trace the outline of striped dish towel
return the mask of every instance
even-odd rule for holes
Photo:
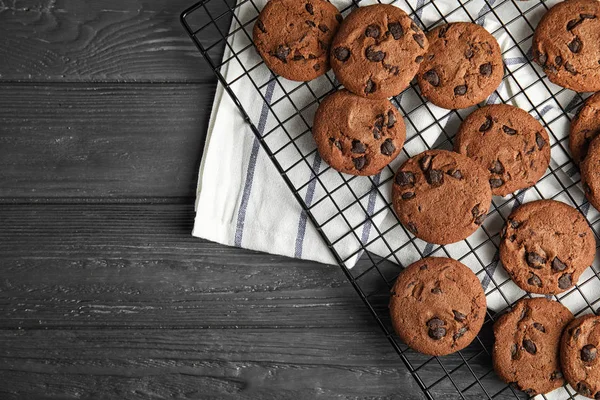
[[[495,310],[502,309],[525,294],[515,284],[506,281],[508,277],[498,260],[497,241],[490,241],[488,236],[499,232],[505,217],[521,203],[544,198],[555,198],[579,207],[592,221],[598,218],[597,212],[588,206],[579,187],[571,185],[579,180],[577,170],[568,162],[567,143],[569,119],[562,109],[572,116],[582,99],[576,93],[559,88],[546,80],[544,85],[536,81],[541,69],[527,64],[531,54],[531,31],[546,10],[537,0],[519,1],[474,0],[467,2],[455,0],[409,0],[387,1],[407,10],[414,10],[427,30],[445,16],[448,22],[474,20],[494,34],[503,51],[506,68],[511,72],[487,103],[502,103],[504,98],[530,112],[548,128],[553,146],[551,167],[559,172],[549,174],[533,189],[528,189],[506,198],[495,197],[490,214],[483,227],[466,241],[442,247],[416,240],[407,246],[408,237],[388,208],[391,188],[385,185],[376,191],[368,178],[352,179],[348,185],[352,191],[338,190],[331,194],[332,202],[324,198],[344,181],[323,162],[314,150],[310,128],[317,105],[310,105],[316,96],[322,96],[333,88],[333,75],[321,77],[305,85],[279,78],[275,80],[250,44],[254,19],[267,0],[239,1],[224,59],[232,59],[222,67],[221,72],[260,133],[285,169],[306,204],[315,206],[312,210],[320,224],[330,219],[323,229],[348,268],[352,268],[362,254],[356,250],[366,243],[370,252],[404,265],[418,260],[422,255],[449,256],[458,259],[477,272],[488,295],[488,305]],[[199,176],[193,235],[223,244],[326,263],[336,263],[328,248],[269,159],[228,94],[218,85]],[[390,165],[393,171],[405,160],[455,134],[461,121],[474,108],[452,113],[429,104],[424,105],[414,89],[410,88],[396,98],[411,123],[407,125],[407,142],[404,153]],[[600,297],[600,280],[592,279],[593,271],[587,271],[581,280],[588,282],[569,299],[569,307],[575,312],[582,310],[586,304]],[[388,180],[392,172],[386,169],[372,180],[376,184]],[[351,0],[334,0],[340,11],[350,6]],[[317,173],[324,172],[318,184],[307,165]],[[569,195],[561,194],[563,186],[570,186]],[[361,224],[367,214],[374,216],[371,220]],[[348,235],[348,224],[354,227],[353,235]],[[547,0],[545,4],[549,7],[558,1]],[[292,146],[286,132],[296,140]],[[376,2],[363,0],[361,6]],[[303,155],[309,164],[299,161]],[[343,216],[331,217],[343,210]]]

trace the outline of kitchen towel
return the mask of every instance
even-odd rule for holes
[[[505,198],[495,197],[492,211],[482,228],[465,241],[442,247],[416,240],[411,243],[387,205],[390,199],[389,177],[405,159],[439,143],[455,133],[461,121],[472,109],[451,112],[423,102],[412,87],[396,97],[408,120],[406,152],[379,175],[372,178],[351,178],[329,169],[314,150],[310,129],[317,104],[313,101],[333,89],[334,81],[332,72],[305,85],[274,76],[262,63],[251,42],[253,22],[266,0],[240,0],[232,24],[220,71],[255,126],[297,190],[297,196],[309,206],[346,266],[351,269],[363,254],[360,250],[365,244],[370,252],[406,266],[423,255],[448,256],[459,259],[479,274],[488,295],[488,305],[498,311],[525,294],[508,277],[498,260],[497,235],[506,216],[521,203],[542,198],[555,198],[579,207],[590,218],[597,218],[597,212],[587,204],[579,187],[571,184],[579,180],[577,170],[570,164],[565,149],[569,120],[563,110],[573,115],[581,98],[575,93],[537,79],[542,70],[529,64],[532,30],[546,10],[537,0],[519,1],[474,0],[467,2],[452,0],[421,0],[387,1],[408,11],[417,10],[412,16],[427,29],[440,23],[473,20],[494,34],[502,49],[508,74],[499,88],[486,102],[491,104],[510,99],[510,104],[521,107],[543,122],[549,130],[553,146],[551,168],[555,173],[544,178],[536,187]],[[218,84],[199,175],[193,235],[223,244],[327,263],[337,263],[327,245],[302,209],[224,87]],[[588,301],[596,300],[600,291],[600,282],[589,269],[580,280],[587,284],[567,299],[572,312],[582,310]],[[353,5],[351,0],[333,0],[334,4],[347,15]],[[549,8],[558,1],[545,1]],[[570,186],[568,195],[563,190],[563,186]],[[376,2],[363,0],[361,6]],[[313,171],[320,175],[314,180]],[[373,217],[365,222],[366,214]],[[388,184],[376,187],[387,180]]]

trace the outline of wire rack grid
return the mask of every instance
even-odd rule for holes
[[[516,288],[498,261],[499,232],[510,212],[523,202],[540,199],[557,199],[572,205],[586,216],[598,241],[600,214],[587,203],[583,194],[577,169],[567,151],[568,127],[571,119],[586,97],[554,85],[547,80],[542,70],[531,62],[531,44],[534,28],[541,16],[557,1],[481,0],[436,1],[432,0],[392,0],[379,2],[401,6],[425,31],[444,22],[465,21],[482,24],[487,20],[487,28],[496,37],[502,37],[505,68],[504,82],[490,98],[487,103],[516,103],[537,118],[550,133],[552,152],[552,162],[546,174],[535,187],[504,197],[494,197],[487,220],[478,232],[458,245],[434,246],[415,238],[399,222],[390,207],[390,186],[396,168],[406,159],[430,148],[452,149],[452,139],[461,121],[473,110],[443,110],[427,103],[414,83],[391,101],[403,114],[407,127],[407,140],[401,156],[375,177],[353,177],[339,173],[321,163],[311,135],[312,117],[320,101],[340,86],[331,72],[318,79],[318,84],[291,82],[271,74],[255,52],[252,40],[252,27],[265,0],[202,0],[182,13],[181,20],[186,30],[251,128],[257,140],[274,165],[379,325],[426,398],[501,399],[528,398],[526,394],[499,380],[492,371],[491,352],[493,344],[492,325],[501,313],[521,298],[530,295]],[[495,304],[487,313],[483,329],[474,342],[464,350],[446,357],[431,357],[416,353],[400,342],[391,327],[388,311],[389,291],[402,268],[411,262],[430,255],[444,256],[457,259],[472,268],[484,286],[489,303]],[[600,304],[600,273],[597,262],[584,274],[575,288],[553,298],[571,309],[576,315],[594,312]],[[550,394],[538,396],[545,399],[579,399],[572,387],[566,386]],[[343,15],[368,1],[348,0]],[[256,99],[261,107],[256,110]]]

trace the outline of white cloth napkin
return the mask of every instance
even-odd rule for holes
[[[467,2],[452,0],[418,0],[388,1],[410,12],[428,28],[443,22],[441,15],[449,22],[474,20],[494,34],[504,53],[504,60],[509,73],[497,91],[486,102],[497,103],[510,98],[510,104],[523,108],[542,121],[549,131],[553,147],[551,167],[557,173],[548,175],[535,187],[505,198],[495,197],[490,214],[483,227],[465,241],[442,247],[416,240],[412,243],[389,209],[389,182],[378,189],[373,186],[389,179],[396,168],[406,159],[454,135],[463,117],[474,109],[451,112],[422,102],[415,90],[410,88],[396,98],[406,115],[408,138],[404,154],[378,176],[371,178],[353,178],[333,172],[318,156],[309,130],[316,107],[314,96],[322,96],[332,89],[333,74],[304,84],[274,77],[262,63],[250,41],[254,19],[267,0],[240,1],[233,22],[221,72],[260,133],[298,191],[298,195],[311,209],[323,230],[348,268],[352,268],[361,255],[361,243],[366,245],[369,252],[405,266],[425,255],[448,256],[459,259],[477,273],[486,291],[490,309],[501,310],[526,293],[511,282],[498,260],[497,236],[490,242],[489,237],[499,232],[505,217],[521,203],[544,198],[555,198],[578,207],[593,220],[598,219],[598,213],[587,205],[579,186],[570,187],[568,196],[562,188],[580,180],[566,153],[569,120],[561,108],[567,109],[570,116],[581,99],[576,93],[559,88],[548,81],[536,82],[543,71],[528,64],[524,54],[531,54],[531,25],[535,26],[546,10],[537,0],[513,2],[474,0]],[[337,263],[328,247],[302,209],[224,88],[218,85],[199,177],[193,235],[224,244],[326,263]],[[587,282],[578,290],[572,290],[561,298],[575,313],[583,310],[588,303],[600,298],[600,283],[589,269],[579,282]],[[351,0],[333,0],[341,11],[351,6]],[[315,180],[310,167],[321,176]],[[545,1],[548,8],[558,1]],[[375,1],[361,1],[362,6]],[[365,222],[367,215],[374,216]]]

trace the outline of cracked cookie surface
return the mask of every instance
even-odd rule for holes
[[[397,157],[403,146],[406,135],[405,124],[400,113],[388,99],[371,100],[358,96],[346,90],[340,90],[326,97],[319,106],[315,115],[313,130],[313,136],[316,142],[320,156],[325,162],[338,171],[349,174],[368,176],[377,174],[386,166]]]
[[[380,99],[395,96],[407,88],[419,69],[419,65],[428,47],[426,36],[422,31],[402,9],[392,5],[378,4],[357,8],[346,17],[334,39],[331,54],[331,64],[336,77],[348,90],[363,97]]]
[[[510,214],[501,233],[500,258],[506,270],[516,284],[525,291],[542,294],[558,294],[571,288],[576,284],[584,270],[591,265],[595,256],[595,241],[593,233],[584,216],[574,208],[562,202],[551,200],[541,200],[524,204]]]
[[[493,328],[495,339],[493,351],[493,363],[495,371],[502,380],[508,383],[514,383],[518,389],[523,391],[531,396],[549,392],[563,385],[565,381],[561,371],[559,354],[561,335],[564,328],[573,318],[572,313],[564,306],[557,302],[542,298],[524,299],[518,302],[511,310],[496,321]]]
[[[575,118],[571,123],[569,139],[569,147],[574,161],[577,165],[586,158],[591,141],[595,138],[600,135],[600,92],[587,99]]]
[[[541,124],[527,112],[519,108],[503,104],[484,106],[470,114],[461,125],[455,140],[455,151],[465,155],[477,161],[483,168],[489,172],[489,183],[493,194],[503,196],[518,190],[533,186],[543,175],[549,165],[551,153],[548,134]]]
[[[394,210],[404,226],[417,237],[430,243],[441,244],[449,244],[465,239],[481,226],[487,216],[492,196],[487,173],[473,160],[461,154],[444,150],[430,150],[419,154],[406,161],[398,170],[394,179],[392,199]]]
[[[550,81],[558,85],[580,92],[600,91],[600,2],[596,0],[571,0],[560,2],[554,6],[543,16],[536,29],[534,34],[532,47],[534,60],[542,66]]]
[[[486,298],[480,282],[474,273],[467,267],[458,261],[447,258],[429,257],[410,265],[399,275],[392,289],[390,304],[390,312],[394,328],[401,340],[414,350],[431,355],[446,355],[461,350],[469,345],[481,329],[486,315]]]
[[[563,367],[563,372],[568,383],[580,394],[589,398],[596,399],[600,399],[600,356],[598,352],[600,348],[600,317],[590,314],[578,318],[572,321],[563,332],[561,343],[561,360]]]
[[[500,48],[495,38],[485,29],[477,24],[462,22],[457,22],[436,27],[427,34],[429,41],[429,50],[421,64],[417,78],[423,96],[436,105],[448,109],[466,108],[484,101],[499,86],[504,75],[504,67]]]
[[[270,0],[263,9],[257,19],[253,29],[253,40],[257,50],[269,69],[282,77],[296,81],[308,81],[316,78],[324,74],[330,69],[329,56],[330,45],[337,30],[343,18],[335,6],[324,0]]]

